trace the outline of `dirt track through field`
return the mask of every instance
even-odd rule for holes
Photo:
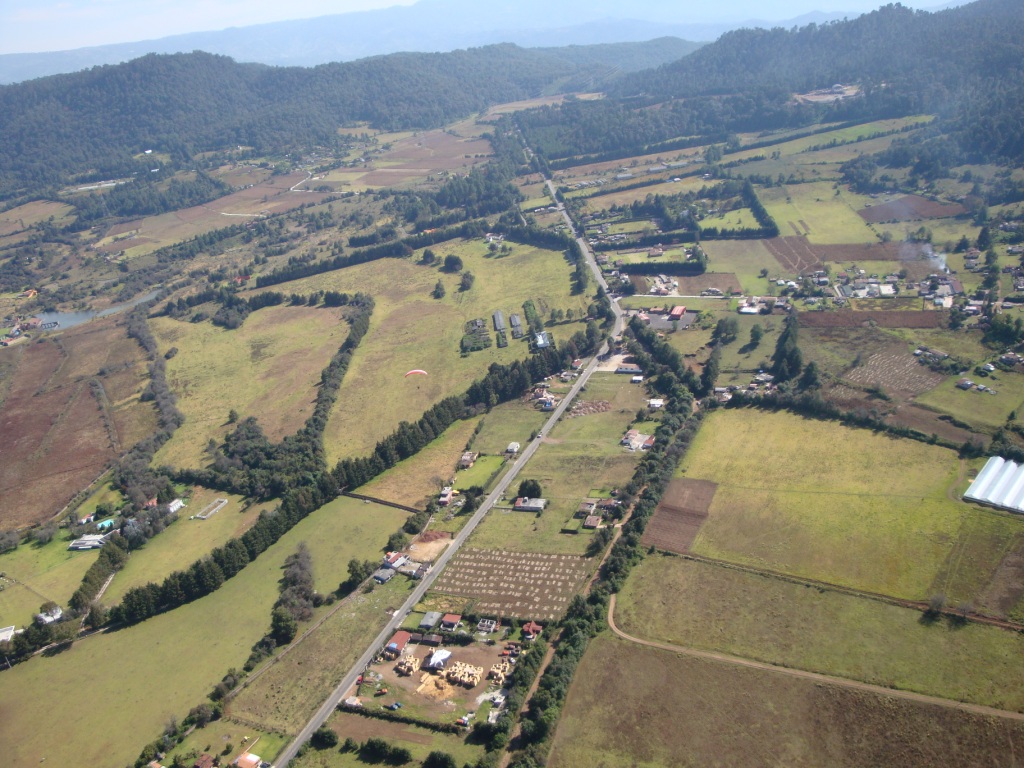
[[[797,677],[819,683],[867,692],[882,696],[888,696],[941,707],[966,711],[976,714],[1020,721],[1024,722],[1024,714],[985,706],[972,704],[890,688],[788,667],[784,667],[723,653],[706,651],[636,638],[620,630],[613,619],[617,596],[613,594],[610,599],[608,617],[609,626],[617,636],[632,643],[711,661]]]

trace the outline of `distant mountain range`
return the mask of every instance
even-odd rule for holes
[[[741,22],[689,23],[685,4],[670,4],[657,0],[638,0],[627,7],[609,0],[561,0],[556,4],[543,0],[498,0],[484,4],[476,0],[421,0],[413,5],[180,35],[139,42],[115,44],[55,52],[0,55],[0,84],[13,83],[49,75],[73,72],[98,65],[122,63],[149,53],[177,53],[198,50],[229,56],[240,62],[255,62],[278,66],[311,66],[403,51],[433,52],[511,42],[523,47],[546,47],[644,41],[654,38],[675,37],[692,41],[712,41],[731,29],[754,26],[787,28],[860,15],[841,13],[814,13],[786,20],[749,20]]]

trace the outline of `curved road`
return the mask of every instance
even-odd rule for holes
[[[995,708],[931,696],[793,668],[780,666],[718,652],[712,652],[637,638],[624,632],[615,625],[614,616],[617,595],[612,594],[609,601],[608,623],[613,633],[625,640],[636,644],[716,662],[787,675],[815,682],[928,704],[970,712],[976,714],[1020,721],[1024,721],[1024,714]]]
[[[434,565],[430,572],[424,577],[366,650],[346,674],[312,718],[280,755],[275,764],[276,768],[284,768],[316,730],[324,724],[380,649],[403,622],[406,616],[423,597],[450,559],[456,554],[488,512],[502,497],[541,444],[543,435],[553,428],[597,368],[598,360],[596,355],[583,370],[571,389],[555,409],[534,440],[528,444],[497,486],[487,497]],[[597,282],[607,291],[607,285],[588,245],[582,238],[577,238]],[[614,301],[610,303],[615,314],[613,335],[617,336],[622,332],[623,319],[621,310]],[[560,207],[569,227],[574,231],[572,223],[564,209]],[[607,351],[607,342],[601,351]]]

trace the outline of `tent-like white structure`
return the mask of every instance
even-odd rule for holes
[[[963,496],[964,499],[1024,514],[1024,466],[997,456],[991,457]]]

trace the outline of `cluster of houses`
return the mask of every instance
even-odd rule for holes
[[[721,403],[729,402],[732,398],[738,394],[744,394],[770,392],[775,389],[774,376],[765,372],[761,372],[753,376],[750,383],[744,387],[737,385],[732,385],[719,387],[715,387],[713,391],[713,395],[716,400]]]
[[[387,552],[383,558],[380,567],[372,575],[373,580],[379,584],[386,584],[397,574],[401,574],[416,580],[422,579],[430,569],[430,565],[412,560],[402,552]]]
[[[258,755],[254,754],[247,749],[230,764],[239,768],[272,768],[271,763],[265,761]],[[191,768],[215,768],[226,764],[219,758],[204,752],[191,763]],[[147,768],[165,768],[157,759],[147,763]],[[175,761],[175,765],[180,764]]]
[[[620,441],[621,445],[626,447],[631,451],[644,450],[648,450],[654,446],[656,438],[652,435],[641,434],[637,429],[629,429]]]
[[[9,331],[2,337],[0,337],[0,346],[11,346],[26,340],[26,334],[31,331],[38,330],[47,330],[59,326],[56,322],[45,323],[39,318],[34,317],[21,320],[23,319],[17,319]]]
[[[775,297],[750,296],[740,299],[737,310],[739,314],[750,315],[767,315],[776,310],[784,312],[789,312],[791,308],[790,304],[787,299]]]
[[[603,523],[606,516],[613,518],[621,517],[622,502],[615,498],[599,499],[592,499],[588,498],[581,502],[574,516],[583,519],[582,528],[587,529],[598,529]]]

